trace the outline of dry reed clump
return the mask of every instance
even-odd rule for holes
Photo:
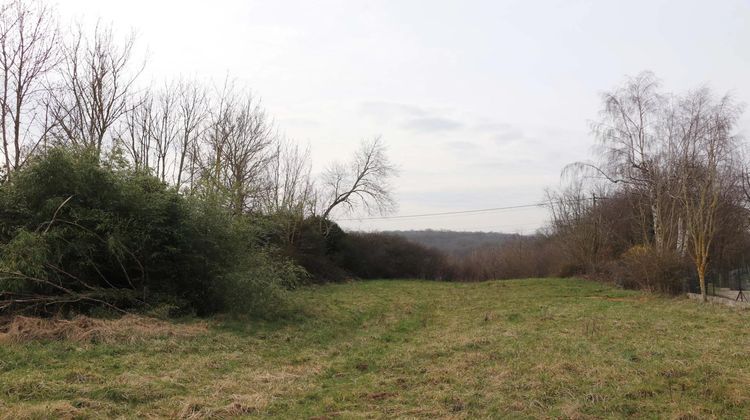
[[[64,340],[87,343],[135,342],[145,339],[163,337],[189,337],[207,332],[207,325],[203,323],[177,324],[149,317],[133,315],[126,315],[118,319],[97,319],[84,316],[78,316],[70,320],[58,318],[44,318],[17,316],[8,319],[0,323],[0,343],[5,342],[23,343],[33,341],[51,341]]]

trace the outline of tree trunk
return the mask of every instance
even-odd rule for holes
[[[11,175],[11,163],[8,146],[7,131],[8,108],[7,103],[8,79],[7,68],[4,72],[3,95],[2,101],[0,104],[0,120],[2,133],[3,149],[5,160],[6,179],[10,179]]]
[[[664,245],[663,240],[663,231],[662,227],[660,210],[656,195],[652,193],[652,200],[651,207],[652,219],[654,234],[654,244],[656,249],[660,251],[662,250]]]
[[[705,280],[705,271],[706,266],[700,265],[698,267],[697,273],[698,271],[699,282],[701,294],[701,298],[702,302],[707,302],[707,292]]]
[[[679,256],[684,258],[686,253],[686,241],[687,243],[686,231],[682,217],[678,217],[677,222],[677,236],[676,249]]]
[[[16,102],[15,111],[13,122],[14,149],[15,153],[14,160],[14,168],[17,169],[19,168],[21,160],[21,134],[20,130],[21,122],[21,103],[22,101],[20,93],[18,93]]]
[[[11,166],[7,139],[5,123],[5,118],[3,118],[1,132],[2,130],[3,144],[3,152],[5,159],[5,164],[4,164],[6,172],[6,179],[10,179],[11,175]]]
[[[179,166],[178,167],[176,184],[178,191],[180,190],[182,181],[182,176],[184,168],[186,154],[187,146],[184,147],[186,148],[182,150],[180,154]]]

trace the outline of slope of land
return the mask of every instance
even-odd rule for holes
[[[294,314],[284,321],[258,322],[201,321],[193,334],[151,336],[119,342],[53,341],[0,344],[0,412],[5,418],[41,417],[196,417],[271,416],[280,418],[419,417],[425,418],[548,417],[747,418],[750,414],[750,366],[747,362],[750,312],[620,290],[585,281],[548,279],[457,284],[414,281],[378,281],[311,287],[294,292]]]
[[[428,247],[437,249],[445,253],[458,256],[464,256],[469,254],[473,250],[487,246],[497,246],[511,239],[519,237],[521,235],[495,232],[478,232],[458,231],[436,230],[411,230],[407,231],[387,231],[382,233],[391,234],[403,237],[411,241]]]

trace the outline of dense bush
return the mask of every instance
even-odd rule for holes
[[[220,282],[223,310],[233,313],[238,313],[264,317],[272,317],[277,315],[284,305],[284,298],[287,291],[298,285],[299,281],[306,278],[308,274],[305,270],[288,259],[282,258],[262,250],[256,250],[256,252],[248,253],[235,268],[222,276]]]
[[[23,309],[36,312],[74,309],[82,311],[101,305],[125,308],[167,303],[181,310],[205,314],[230,309],[253,311],[266,301],[271,302],[301,272],[276,256],[271,257],[268,249],[261,249],[255,226],[245,219],[231,216],[210,198],[186,198],[154,177],[101,161],[94,153],[54,149],[16,173],[12,181],[0,186],[0,289],[6,309]],[[237,302],[238,296],[247,298],[244,305]]]
[[[349,278],[350,274],[338,264],[336,256],[341,250],[344,239],[347,235],[336,223],[316,216],[311,216],[300,221],[291,240],[284,241],[280,238],[275,238],[273,243],[284,249],[286,255],[292,259],[306,271],[309,280],[315,283],[338,282]]]
[[[400,278],[438,279],[446,276],[446,265],[445,256],[440,252],[392,234],[374,233],[353,233],[345,236],[337,256],[340,265],[355,276],[365,279],[387,278],[385,279]]]
[[[690,264],[674,252],[658,252],[650,247],[639,245],[633,247],[627,251],[618,259],[611,262],[607,275],[611,279],[624,288],[639,289],[663,293],[678,293],[686,291],[687,281],[691,273]]]
[[[499,245],[479,247],[464,257],[451,259],[450,268],[451,277],[465,281],[478,281],[487,280],[555,276],[563,274],[563,270],[568,270],[563,256],[553,239],[542,235],[528,236],[517,235],[507,239]]]
[[[445,257],[442,252],[413,242],[396,235],[379,233],[344,232],[336,223],[313,216],[301,221],[294,234],[294,239],[285,243],[279,236],[269,235],[270,243],[285,249],[285,253],[307,272],[311,281],[318,283],[341,281],[352,278],[368,279],[387,278],[415,278],[432,279],[445,278],[447,273]]]
[[[284,293],[304,280],[319,282],[337,281],[349,278],[453,278],[455,273],[441,252],[393,235],[362,233],[347,234],[334,222],[313,216],[289,223],[291,215],[251,213],[236,215],[225,209],[225,197],[203,190],[195,194],[183,194],[147,173],[141,173],[115,159],[103,160],[95,153],[69,148],[52,150],[35,158],[0,187],[0,310],[51,314],[60,311],[88,312],[102,308],[129,310],[159,306],[172,308],[172,312],[204,315],[224,311],[269,315],[282,306]]]

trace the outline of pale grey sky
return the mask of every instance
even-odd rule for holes
[[[643,70],[653,70],[668,89],[681,91],[706,83],[720,92],[731,91],[742,102],[750,99],[750,0],[682,1],[572,1],[355,1],[351,0],[295,1],[142,1],[59,0],[62,16],[94,21],[97,17],[121,30],[135,29],[140,45],[149,49],[146,78],[155,81],[180,76],[219,80],[229,74],[256,91],[286,136],[311,145],[316,170],[332,159],[345,159],[362,139],[382,135],[401,174],[395,184],[401,215],[517,205],[541,201],[545,187],[558,185],[561,168],[568,162],[588,158],[593,141],[587,125],[599,109],[599,94]],[[342,222],[345,227],[356,229],[440,229],[533,232],[547,217],[543,210],[525,209],[485,214],[384,221]],[[742,127],[750,127],[747,113]]]

